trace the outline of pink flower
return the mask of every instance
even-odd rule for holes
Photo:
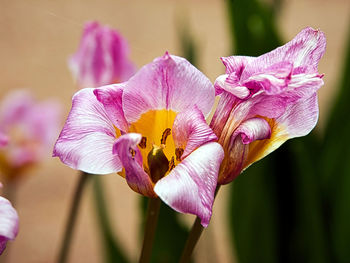
[[[118,32],[106,26],[102,26],[97,22],[88,22],[85,26],[78,51],[69,59],[69,66],[80,88],[95,87],[113,83],[118,83],[126,80],[135,73],[135,68],[128,58],[129,51],[127,42]]]
[[[210,126],[219,139],[219,143],[224,147],[225,157],[221,165],[218,183],[223,184],[229,183],[234,179],[246,168],[253,163],[259,160],[277,148],[284,142],[291,138],[307,135],[315,127],[318,117],[318,107],[316,91],[323,85],[322,75],[317,72],[318,63],[325,51],[326,42],[323,32],[309,28],[305,28],[294,39],[285,45],[259,57],[234,56],[221,59],[226,67],[226,74],[218,77],[215,84],[216,91],[221,97]]]
[[[104,174],[124,171],[122,175],[133,190],[145,196],[154,197],[158,196],[174,210],[184,213],[191,213],[200,217],[204,227],[208,225],[211,215],[219,168],[223,157],[222,147],[216,142],[217,138],[207,124],[204,117],[210,110],[214,101],[215,91],[209,80],[186,60],[166,53],[163,57],[158,58],[142,68],[126,82],[94,89],[83,89],[74,95],[71,111],[55,146],[53,155],[72,168],[95,174]]]
[[[17,235],[18,231],[18,216],[16,211],[8,200],[0,196],[0,255],[2,254],[6,246],[7,241],[10,240],[14,240]],[[0,182],[0,184],[0,189],[2,186]]]
[[[0,131],[0,149],[5,147],[8,143],[8,137],[7,135]]]
[[[28,168],[41,161],[51,151],[56,136],[57,136],[60,117],[60,109],[58,104],[51,101],[39,102],[35,101],[31,95],[27,91],[19,90],[11,93],[4,98],[0,105],[0,171],[10,179],[14,179],[22,174],[26,168]]]

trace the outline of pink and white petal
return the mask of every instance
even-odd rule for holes
[[[293,97],[298,99],[303,98],[307,98],[314,94],[324,83],[322,78],[324,76],[317,73],[312,73],[314,74],[301,74],[293,75],[286,91],[286,96],[293,98]]]
[[[136,72],[136,68],[129,58],[130,49],[129,51],[129,45],[127,41],[118,31],[105,27],[111,39],[112,44],[107,47],[108,52],[111,56],[114,64],[113,68],[114,70],[113,74],[114,78],[114,81],[122,82],[126,81]],[[112,31],[114,33],[109,33]]]
[[[196,215],[201,219],[201,223],[204,227],[208,226],[212,213],[212,209],[217,181],[218,173],[224,154],[222,147],[218,143],[212,142],[200,147],[193,152],[170,172],[169,175],[159,180],[155,185],[154,190],[159,197],[168,205],[175,210],[182,213],[188,213]]]
[[[127,80],[134,72],[135,68],[128,58],[129,51],[127,42],[117,31],[112,29],[107,26],[100,25],[98,22],[93,21],[85,24],[84,31],[80,43],[78,51],[69,59],[69,66],[73,75],[81,88],[92,87],[96,87],[104,85]]]
[[[270,138],[271,134],[271,129],[269,124],[265,119],[259,118],[251,118],[241,123],[240,125],[235,131],[232,136],[233,138],[239,135],[241,136],[243,145],[244,144],[248,144],[256,140],[261,140]]]
[[[2,197],[0,197],[0,253],[1,255],[6,246],[7,241],[10,240],[14,240],[17,235],[18,231],[18,215],[16,211],[8,200]]]
[[[263,116],[269,118],[277,118],[283,114],[288,104],[290,104],[289,98],[277,95],[273,96],[267,95],[263,93],[258,93],[250,99],[239,104],[234,110],[234,115],[240,117],[237,119],[241,120],[248,119],[258,115]]]
[[[143,135],[136,133],[127,133],[127,134],[120,136],[113,146],[113,153],[118,155],[125,169],[126,178],[127,182],[131,189],[145,196],[152,197],[157,197],[153,190],[153,183],[150,178],[148,174],[144,171],[142,163],[142,156],[139,149],[138,150],[138,145],[141,141]]]
[[[112,122],[109,118],[102,104],[98,101],[93,93],[93,89],[82,89],[73,96],[72,108],[56,143],[54,147],[53,157],[58,156],[62,162],[74,169],[78,169],[93,174],[106,174],[121,171],[122,165],[120,160],[117,155],[113,155],[112,151],[114,143],[116,139],[116,132]]]
[[[225,157],[222,163],[218,181],[219,184],[226,184],[230,182],[236,178],[240,174],[246,163],[246,160],[249,155],[249,151],[251,143],[258,140],[265,140],[270,138],[271,133],[271,129],[269,123],[265,119],[259,118],[254,118],[243,121],[233,133],[232,136],[229,132],[223,142],[223,146],[225,150]]]
[[[186,110],[177,114],[173,126],[173,136],[176,148],[180,147],[184,149],[181,159],[183,160],[185,158],[196,149],[206,143],[217,140],[217,137],[212,130],[208,125],[205,120],[202,112],[195,106],[191,109]]]
[[[99,86],[100,82],[99,83],[100,74],[99,74],[101,66],[104,64],[102,60],[102,51],[100,43],[96,40],[96,36],[100,27],[99,22],[93,21],[85,24],[79,47],[76,53],[69,58],[68,64],[73,76],[76,80],[81,88],[94,87]]]
[[[231,113],[233,108],[236,105],[241,101],[230,93],[226,92],[224,92],[220,97],[212,119],[210,123],[210,127],[212,128],[214,133],[219,137],[222,135],[224,127],[225,127],[229,120],[231,125],[235,126],[238,121],[238,125],[240,120],[238,118],[241,116],[237,116],[237,118],[233,118]]]
[[[98,101],[102,103],[110,119],[117,128],[125,132],[128,130],[128,124],[125,118],[124,113],[122,107],[122,100],[123,88],[124,84],[117,84],[111,85],[101,87],[94,90],[94,93]]]
[[[293,138],[307,135],[316,125],[318,117],[318,112],[317,93],[308,98],[299,101],[295,104],[290,104],[283,115],[276,119],[271,121],[270,125],[271,129],[271,135],[270,139],[252,142],[249,146],[249,154],[245,162],[244,168],[247,168],[251,164],[261,159],[278,148],[287,140]]]
[[[270,52],[260,56],[250,62],[243,71],[241,79],[244,80],[255,74],[263,71],[274,64],[285,61],[293,63],[294,68],[302,67],[306,71],[302,73],[313,73],[317,72],[317,66],[319,61],[325,52],[326,44],[324,33],[319,30],[315,30],[311,27],[307,27],[300,32],[296,37],[286,44]]]
[[[123,95],[123,108],[126,119],[129,123],[137,121],[142,114],[150,110],[168,109],[176,112],[180,112],[195,105],[206,115],[209,113],[214,102],[215,96],[215,92],[213,86],[208,78],[186,60],[183,58],[171,55],[166,52],[165,55],[156,59],[151,63],[144,66],[132,77],[125,83],[125,87]]]
[[[221,57],[221,59],[226,68],[226,74],[229,74],[234,72],[236,73],[238,78],[240,79],[241,77],[241,75],[246,65],[256,58],[253,57],[245,56],[231,56],[227,57]]]
[[[279,94],[287,88],[290,81],[292,77],[293,67],[292,63],[286,62],[281,62],[276,64],[275,64],[268,68],[262,73],[260,73],[253,75],[243,82],[243,85],[247,86],[251,90],[255,90],[255,92],[259,91],[261,88],[265,93],[269,95],[274,95]]]
[[[284,114],[275,120],[281,126],[285,128],[289,138],[304,136],[311,132],[311,131],[315,126],[317,122],[319,113],[317,95],[315,92],[313,95],[308,98],[299,100],[296,104],[289,104]]]
[[[230,93],[240,99],[244,99],[248,97],[250,94],[250,90],[246,87],[241,85],[235,73],[232,73],[228,75],[226,74],[222,75],[217,78],[214,85],[215,89],[216,95],[220,95],[223,91],[226,91]]]

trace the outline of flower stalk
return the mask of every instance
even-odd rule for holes
[[[58,256],[57,263],[62,263],[67,262],[68,255],[75,226],[79,208],[80,207],[81,199],[85,187],[88,181],[93,175],[88,173],[82,172],[81,172],[79,180],[77,184],[71,205],[69,215],[67,220],[66,225],[64,236],[62,240],[60,251]]]
[[[187,240],[183,251],[179,262],[182,263],[186,263],[190,262],[191,256],[195,247],[199,240],[204,229],[204,227],[202,226],[200,218],[197,216],[195,221],[192,227]],[[218,185],[215,192],[214,198],[215,198],[220,188],[220,185]]]
[[[158,198],[149,198],[146,221],[145,231],[143,244],[140,258],[139,263],[146,263],[150,262],[152,249],[154,241],[158,219],[161,202],[162,201]]]

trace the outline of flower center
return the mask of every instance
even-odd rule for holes
[[[170,110],[152,110],[143,114],[137,122],[131,124],[129,128],[129,132],[134,132],[142,134],[142,139],[139,146],[143,159],[143,165],[145,170],[151,177],[154,183],[169,173],[180,161],[181,156],[184,150],[180,148],[176,148],[171,131],[177,113]]]

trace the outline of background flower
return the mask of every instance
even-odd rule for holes
[[[52,148],[56,136],[57,136],[60,119],[60,106],[57,102],[51,101],[46,101],[40,102],[36,101],[28,91],[20,90],[9,93],[1,102],[0,107],[0,140],[3,146],[0,152],[0,169],[2,176],[5,176],[7,180],[13,180],[17,178],[28,168],[38,163],[43,159],[49,156],[48,154]]]
[[[69,67],[80,88],[95,87],[113,83],[118,83],[126,80],[135,73],[135,67],[129,59],[129,50],[127,42],[117,31],[106,26],[101,25],[97,22],[93,21],[85,24],[84,30],[79,47],[76,53],[72,55],[69,61]]]

